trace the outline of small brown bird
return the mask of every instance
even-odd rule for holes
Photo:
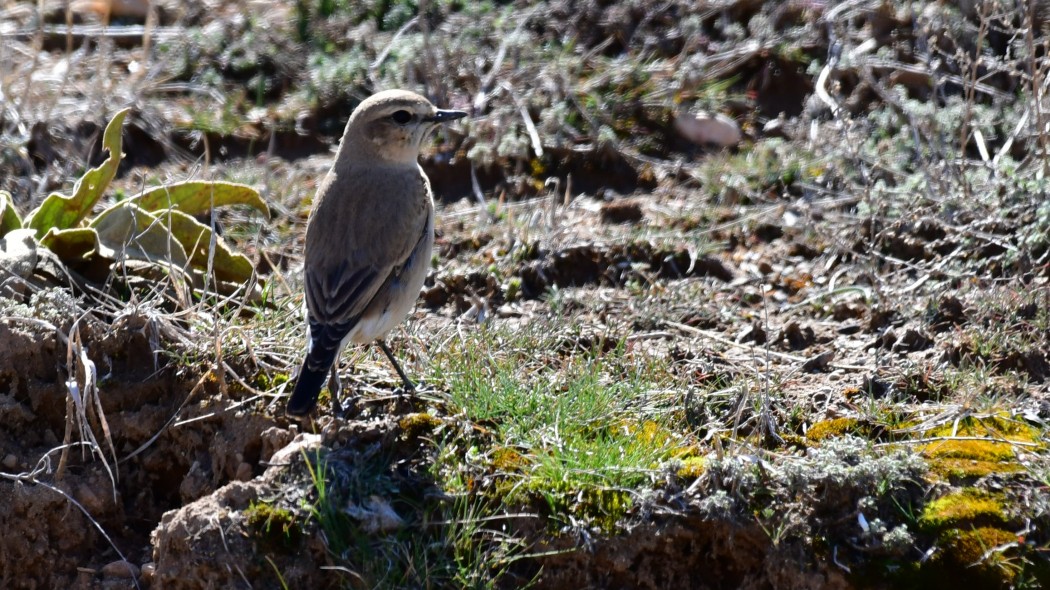
[[[348,121],[333,166],[320,185],[307,230],[305,253],[305,285],[307,316],[307,353],[287,408],[288,415],[306,415],[314,408],[327,373],[334,411],[341,414],[337,360],[347,342],[366,344],[376,340],[402,379],[406,390],[415,389],[383,340],[413,308],[429,268],[434,237],[434,209],[429,181],[417,161],[423,140],[439,124],[467,116],[463,111],[441,110],[416,93],[392,89],[376,94],[361,102]]]

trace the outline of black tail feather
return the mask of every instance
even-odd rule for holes
[[[325,383],[329,373],[327,369],[322,370],[310,369],[308,360],[303,365],[298,376],[292,395],[287,404],[286,413],[290,415],[299,416],[309,414],[315,407],[321,390]]]
[[[293,392],[286,409],[286,414],[298,416],[309,414],[315,407],[321,390],[333,365],[337,360],[342,348],[342,340],[349,331],[349,324],[322,324],[308,318],[310,343],[308,347],[308,352],[299,373]],[[334,405],[338,407],[336,392],[332,392]]]

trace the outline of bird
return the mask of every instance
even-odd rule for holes
[[[427,98],[407,90],[384,90],[359,103],[347,123],[331,169],[319,184],[306,232],[304,259],[304,283],[307,332],[306,354],[286,408],[287,415],[305,416],[314,409],[328,373],[333,412],[341,416],[337,360],[347,343],[368,344],[376,341],[399,375],[407,392],[416,388],[383,340],[412,310],[430,266],[434,235],[434,206],[429,180],[418,162],[422,143],[437,126],[468,116],[465,111],[437,109]]]

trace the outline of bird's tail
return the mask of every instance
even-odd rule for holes
[[[330,370],[340,354],[351,323],[333,324],[323,324],[308,318],[308,350],[286,409],[286,414],[299,416],[308,414],[314,409],[322,387]]]
[[[316,405],[321,389],[325,383],[329,370],[312,368],[308,358],[300,370],[295,386],[286,408],[286,413],[295,416],[302,416],[310,413]]]

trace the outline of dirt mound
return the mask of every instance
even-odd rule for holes
[[[769,537],[760,527],[737,525],[694,517],[670,517],[649,527],[641,527],[628,534],[598,542],[589,548],[574,549],[563,542],[565,552],[545,559],[546,573],[539,583],[538,588],[569,588],[642,589],[691,588],[701,590],[730,589],[762,590],[771,589],[827,589],[842,590],[853,588],[842,573],[821,565],[808,570],[799,555],[790,555],[781,547],[774,546]]]
[[[279,493],[279,487],[273,478],[284,468],[277,468],[275,472],[249,482],[233,482],[179,509],[166,513],[151,538],[155,546],[156,572],[153,582],[155,586],[170,589],[219,588],[234,587],[246,581],[254,588],[282,588],[281,580],[290,588],[339,588],[340,576],[326,575],[321,566],[325,565],[326,547],[317,536],[294,553],[264,553],[257,549],[258,538],[252,524],[249,509],[255,502]]]
[[[132,311],[109,323],[82,309],[69,295],[57,290],[36,295],[29,305],[14,304],[6,309],[0,327],[0,451],[5,479],[16,481],[0,486],[0,527],[17,533],[0,538],[0,579],[7,588],[56,587],[102,579],[115,571],[105,565],[125,558],[138,566],[152,561],[149,535],[165,512],[194,500],[233,480],[247,480],[262,472],[260,464],[274,449],[264,449],[263,431],[275,425],[271,419],[256,413],[238,413],[227,403],[213,403],[218,385],[198,378],[184,363],[181,370],[167,364],[159,345],[158,318]],[[98,372],[96,378],[85,380],[85,367]],[[97,403],[87,394],[91,386],[97,387]],[[79,398],[84,406],[79,412],[72,399]],[[79,342],[84,355],[75,353]]]

